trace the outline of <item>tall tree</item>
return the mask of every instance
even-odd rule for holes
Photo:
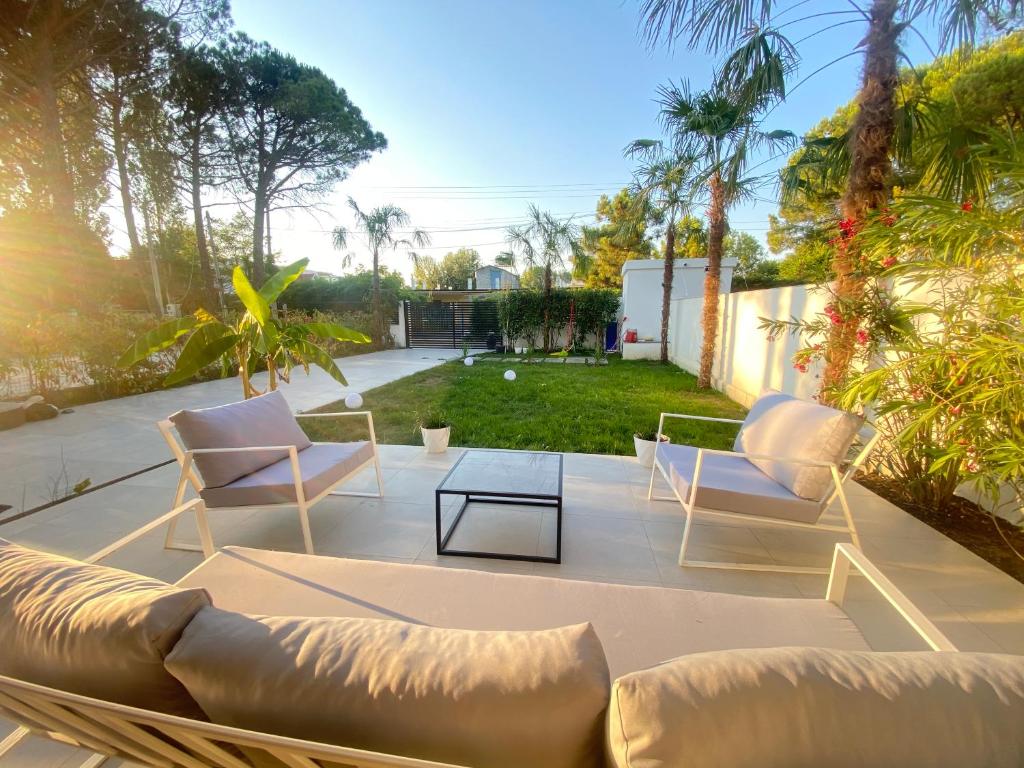
[[[583,244],[591,257],[591,266],[585,278],[587,287],[622,288],[621,270],[624,263],[630,260],[653,258],[654,250],[648,232],[649,224],[654,215],[649,206],[636,206],[632,192],[628,187],[621,190],[612,198],[602,194],[596,206],[596,225],[583,227]]]
[[[676,248],[677,225],[688,213],[694,197],[696,185],[697,157],[691,153],[667,147],[660,140],[636,140],[626,148],[626,155],[641,158],[640,165],[634,170],[634,181],[630,189],[634,199],[634,227],[646,210],[652,211],[659,221],[664,222],[664,260],[662,284],[662,297],[660,361],[668,363],[668,338]]]
[[[220,129],[220,117],[231,107],[234,93],[221,66],[222,61],[213,50],[201,45],[191,49],[178,49],[171,58],[171,70],[166,89],[167,100],[172,113],[175,154],[179,164],[181,180],[191,202],[202,289],[205,299],[211,307],[217,306],[220,288],[216,286],[209,243],[204,223],[202,193],[204,186],[225,179],[225,141]]]
[[[474,249],[468,248],[461,248],[447,254],[439,260],[426,256],[417,256],[414,261],[413,277],[415,282],[422,283],[428,288],[465,289],[481,265],[479,253]]]
[[[712,51],[727,50],[738,44],[749,60],[794,48],[779,30],[803,20],[822,19],[825,24],[834,25],[836,16],[857,15],[866,30],[864,36],[853,34],[849,39],[861,41],[850,55],[863,51],[864,64],[857,99],[858,108],[849,137],[850,163],[841,204],[845,232],[855,232],[890,203],[892,189],[892,160],[897,129],[896,100],[901,39],[910,29],[920,34],[914,24],[927,17],[939,27],[939,48],[947,50],[972,46],[980,23],[999,29],[1020,17],[1024,9],[1022,0],[872,0],[866,10],[855,4],[852,9],[818,12],[795,18],[787,13],[798,6],[773,0],[644,0],[640,10],[647,39],[653,43],[665,38],[671,42],[686,33],[692,44],[700,44]],[[832,256],[835,302],[840,319],[863,299],[865,285],[858,268],[861,257],[855,237],[842,240]],[[823,391],[826,395],[845,381],[855,347],[857,322],[834,323],[826,347],[826,366],[823,378]]]
[[[382,251],[396,249],[400,247],[422,247],[429,244],[431,238],[424,230],[414,229],[407,238],[400,235],[412,224],[408,213],[394,205],[388,204],[364,212],[352,197],[348,197],[348,205],[354,215],[357,231],[363,234],[372,256],[372,282],[371,297],[374,331],[374,343],[383,345],[385,341],[384,317],[381,304],[380,272],[380,256]],[[348,228],[340,226],[333,229],[332,238],[334,247],[339,250],[347,248],[351,234]]]
[[[544,351],[550,351],[552,347],[551,328],[551,299],[555,270],[565,270],[567,258],[571,261],[574,273],[578,276],[585,275],[589,266],[589,257],[581,243],[581,229],[570,219],[559,219],[549,212],[541,210],[532,203],[528,210],[528,220],[525,224],[509,227],[506,231],[506,240],[513,255],[522,258],[528,267],[538,267],[543,269],[544,312],[543,329]]]
[[[50,211],[58,220],[87,222],[90,193],[103,183],[107,159],[99,146],[95,104],[88,89],[91,76],[104,57],[98,34],[107,4],[102,0],[8,0],[0,5],[0,90],[4,107],[1,112],[6,183],[19,189],[22,200],[38,211]],[[100,161],[99,173],[93,163]]]
[[[387,145],[383,135],[373,130],[346,93],[319,69],[304,64],[264,43],[258,43],[241,34],[222,48],[224,67],[237,97],[226,121],[230,150],[240,185],[251,196],[254,215],[252,268],[254,281],[261,284],[265,278],[264,239],[266,217],[271,209],[286,202],[303,208],[330,190],[349,170]]]
[[[152,314],[162,314],[162,300],[150,286],[150,266],[140,237],[136,216],[136,189],[149,186],[149,196],[174,194],[169,190],[154,190],[152,184],[146,184],[149,168],[142,158],[152,160],[154,165],[167,165],[170,156],[152,149],[166,147],[166,116],[157,90],[162,76],[160,52],[167,47],[171,34],[167,19],[151,11],[136,0],[111,0],[99,21],[95,41],[106,53],[99,61],[92,82],[92,90],[102,107],[102,133],[114,162],[115,176],[113,186],[117,190],[129,245],[129,252]]]
[[[673,135],[673,140],[681,150],[701,159],[701,176],[706,179],[708,203],[708,267],[705,277],[702,316],[702,343],[697,386],[704,388],[711,387],[711,376],[717,337],[721,266],[728,210],[750,191],[753,180],[745,176],[751,150],[762,147],[774,148],[791,144],[795,137],[788,131],[765,132],[760,129],[761,113],[782,94],[782,81],[765,79],[761,63],[742,87],[730,85],[720,78],[714,88],[693,94],[686,84],[666,86],[660,89],[661,115],[665,126]],[[769,58],[769,67],[775,63]]]

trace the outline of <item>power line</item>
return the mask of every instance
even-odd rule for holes
[[[558,184],[532,184],[510,185],[425,185],[421,186],[409,185],[396,185],[368,186],[363,188],[378,190],[500,190],[523,190],[521,191],[560,189],[581,187],[602,188],[616,186],[620,187],[626,186],[629,182],[609,182],[605,183],[580,183]]]

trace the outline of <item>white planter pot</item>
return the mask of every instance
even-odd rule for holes
[[[425,448],[427,453],[444,453],[448,447],[450,435],[450,427],[435,429],[421,428],[421,432]]]
[[[643,440],[634,435],[634,443],[638,461],[643,466],[649,468],[653,467],[655,456],[657,443],[655,441]],[[663,436],[662,442],[670,442],[669,438]]]

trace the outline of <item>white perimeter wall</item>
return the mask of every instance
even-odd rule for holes
[[[713,370],[713,386],[748,408],[764,388],[773,388],[804,399],[811,399],[819,388],[822,363],[813,363],[806,374],[793,369],[792,356],[802,345],[799,338],[789,333],[773,342],[768,341],[766,331],[758,329],[760,318],[812,320],[823,310],[828,298],[824,293],[814,291],[808,286],[785,287],[721,295],[719,302],[719,333]],[[697,374],[702,340],[701,320],[702,298],[673,300],[670,318],[669,353],[671,361],[688,371]],[[1007,487],[995,512],[1016,524],[1024,524],[1024,503]],[[970,487],[962,486],[957,493],[986,507],[992,506],[989,500],[980,498]],[[909,296],[925,291],[909,289]]]
[[[639,339],[649,338],[660,342],[661,328],[662,284],[664,260],[628,260],[622,267],[623,283],[621,313],[624,318],[621,328],[626,329],[636,329]],[[673,300],[682,300],[696,298],[699,304],[702,295],[707,259],[676,259],[674,265],[672,293]],[[721,274],[721,292],[728,293],[731,289],[732,272],[735,265],[735,259],[723,259]]]
[[[792,317],[809,320],[822,311],[826,302],[825,294],[812,292],[808,286],[789,286],[780,288],[724,294],[719,298],[719,328],[713,372],[713,385],[744,406],[749,406],[763,389],[769,387],[809,400],[818,390],[820,367],[812,366],[807,373],[800,373],[793,368],[792,357],[801,344],[798,338],[788,334],[773,342],[768,341],[766,331],[758,329],[760,318],[787,319]],[[703,303],[702,298],[673,300],[670,321],[670,360],[686,370],[697,374],[702,342],[701,315]]]

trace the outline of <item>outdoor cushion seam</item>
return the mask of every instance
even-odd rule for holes
[[[191,611],[193,616],[199,611],[193,610],[193,606],[202,599],[205,599],[205,605],[199,605],[200,609],[206,605],[212,606],[212,601],[207,590],[201,589],[182,609],[176,617],[175,626],[181,623],[182,618]],[[163,631],[154,637],[154,649],[159,651],[159,648],[162,642],[171,632],[171,626],[167,626]],[[169,654],[173,649],[173,647],[166,652],[160,652],[161,658],[165,660]],[[181,633],[188,626],[186,625],[181,627]]]
[[[623,720],[619,690],[621,686],[617,685],[613,685],[613,689],[616,709],[619,716],[619,725],[622,738],[625,745],[625,760],[627,768],[630,768],[631,764],[630,755],[630,742],[626,732],[625,725]]]

